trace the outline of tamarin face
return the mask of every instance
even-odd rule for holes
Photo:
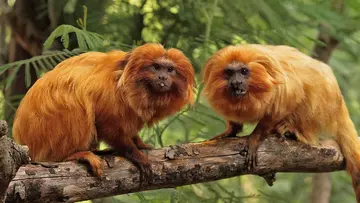
[[[127,54],[123,61],[120,62],[124,71],[119,81],[119,88],[122,89],[124,96],[130,105],[139,112],[146,108],[156,110],[160,108],[164,110],[168,110],[167,114],[171,114],[181,109],[185,104],[189,104],[193,102],[194,72],[193,68],[190,62],[184,54],[180,50],[171,48],[171,49],[166,50],[161,44],[149,43],[136,48]]]
[[[170,94],[176,94],[188,97],[192,95],[188,92],[189,88],[193,88],[194,82],[194,72],[190,62],[180,50],[174,49],[165,50],[160,44],[153,44],[149,43],[139,47],[128,53],[124,60],[127,60],[123,63],[125,64],[123,76],[120,78],[127,88],[130,86],[134,87],[133,93],[136,87],[138,94],[140,90],[142,90],[141,94],[149,94],[147,95],[159,94],[163,95]]]
[[[259,93],[260,94],[273,91],[271,90],[277,82],[275,78],[276,74],[276,70],[272,62],[272,60],[265,55],[255,51],[252,49],[245,46],[229,46],[220,50],[209,59],[204,69],[205,93],[211,98],[215,100],[219,100],[219,98],[227,98],[230,100],[243,100],[247,98],[252,97]]]
[[[279,64],[265,53],[255,47],[251,46],[242,45],[240,46],[228,46],[216,52],[207,62],[204,68],[204,73],[203,77],[204,83],[204,93],[212,107],[220,114],[224,115],[230,120],[255,120],[264,115],[267,108],[271,102],[277,85],[283,81],[283,79]]]
[[[145,67],[143,71],[147,72],[148,79],[144,79],[143,82],[144,82],[146,87],[149,88],[149,91],[153,91],[155,93],[164,93],[170,91],[173,87],[175,85],[174,82],[179,76],[176,70],[176,64],[171,60],[165,57],[160,57],[162,58],[155,59],[153,63],[149,67]]]
[[[248,87],[248,81],[250,73],[249,67],[247,65],[240,62],[232,62],[225,67],[224,72],[224,77],[226,81],[227,79],[227,90],[230,96],[237,97],[242,97],[247,93]]]

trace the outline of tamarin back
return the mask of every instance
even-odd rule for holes
[[[34,161],[47,161],[84,160],[89,162],[95,175],[101,175],[102,167],[100,159],[91,152],[97,149],[99,141],[104,141],[121,154],[141,168],[149,168],[148,159],[138,150],[152,147],[142,142],[138,133],[145,124],[150,126],[154,123],[180,110],[184,105],[192,103],[193,97],[193,70],[190,62],[179,50],[173,49],[165,50],[160,44],[146,44],[127,53],[122,51],[112,51],[107,53],[91,52],[79,55],[66,60],[57,65],[54,69],[48,72],[33,85],[23,99],[16,113],[13,129],[14,140],[29,147],[30,158]],[[172,68],[174,72],[170,75],[167,70],[160,72],[165,65]],[[154,63],[159,70],[153,69]],[[160,79],[157,74],[162,74]]]
[[[96,140],[95,117],[95,108],[101,107],[105,110],[112,112],[111,107],[115,108],[118,106],[110,106],[111,102],[115,103],[116,99],[114,73],[117,69],[116,64],[116,60],[111,62],[108,54],[90,52],[77,56],[73,57],[62,62],[53,69],[37,80],[35,84],[29,90],[22,100],[16,113],[13,129],[14,140],[19,143],[29,145],[30,149],[30,157],[35,161],[61,161],[65,159],[71,151],[86,151],[94,140]],[[117,55],[120,59],[125,56],[125,52],[119,51],[111,54]],[[70,137],[64,137],[65,132]],[[107,97],[107,99],[101,99],[101,97]],[[107,64],[104,68],[103,64]]]
[[[229,46],[219,51],[210,58],[205,67],[204,74],[205,93],[214,109],[228,121],[228,129],[213,139],[219,139],[237,135],[232,131],[235,127],[240,125],[244,122],[258,123],[249,138],[249,155],[246,160],[249,167],[256,165],[256,150],[261,138],[274,130],[283,135],[287,133],[294,134],[299,141],[310,144],[317,144],[321,135],[326,134],[334,137],[339,144],[346,159],[347,169],[352,176],[354,188],[356,192],[357,201],[360,202],[360,188],[359,184],[360,170],[360,145],[355,127],[351,120],[338,84],[331,68],[327,65],[306,55],[294,48],[286,46],[278,46],[249,44],[247,45]]]

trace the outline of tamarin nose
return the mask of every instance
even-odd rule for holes
[[[236,87],[242,84],[244,82],[238,81],[233,81],[229,84],[233,87]]]
[[[160,75],[157,77],[161,80],[165,81],[169,78],[165,75]]]

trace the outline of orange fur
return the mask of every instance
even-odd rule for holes
[[[30,157],[35,161],[42,161],[87,160],[93,168],[93,172],[98,175],[102,174],[99,158],[90,151],[96,150],[99,141],[104,141],[136,164],[149,166],[148,159],[138,150],[151,147],[142,142],[138,134],[145,124],[150,126],[162,119],[177,112],[186,105],[193,102],[194,71],[190,62],[181,51],[174,49],[165,50],[160,44],[145,44],[128,53],[120,51],[113,51],[106,53],[91,52],[82,54],[63,61],[36,82],[24,97],[16,113],[13,129],[13,134],[15,141],[28,146],[30,150]],[[151,73],[144,69],[158,58],[166,58],[176,63],[174,68],[178,74],[174,78],[174,89],[166,93],[153,95],[149,90],[139,83],[140,79],[152,77]]]
[[[229,46],[219,51],[211,57],[205,67],[204,73],[205,93],[212,107],[227,120],[239,123],[248,122],[259,122],[249,138],[250,160],[256,161],[256,157],[252,155],[257,146],[261,136],[265,136],[268,132],[274,128],[282,133],[288,130],[296,134],[298,140],[310,144],[317,144],[320,136],[324,133],[335,137],[339,144],[346,159],[348,170],[352,177],[357,199],[360,203],[360,145],[355,127],[351,120],[336,79],[330,67],[327,65],[304,54],[293,47],[249,44],[247,45]],[[241,98],[230,97],[226,92],[226,86],[227,82],[224,77],[224,68],[233,61],[244,63],[248,65],[250,71],[248,92]]]

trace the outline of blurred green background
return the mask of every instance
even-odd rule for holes
[[[105,51],[113,49],[128,50],[135,46],[148,42],[158,42],[167,47],[175,47],[181,49],[192,61],[197,74],[197,99],[194,108],[184,110],[177,115],[167,119],[150,129],[145,129],[140,133],[146,142],[158,147],[180,143],[201,141],[212,137],[225,129],[225,122],[210,109],[201,95],[201,80],[200,75],[202,67],[208,58],[217,50],[229,44],[254,43],[269,44],[283,44],[293,46],[308,54],[326,61],[327,55],[336,75],[355,125],[360,128],[359,88],[360,64],[358,55],[360,48],[360,0],[354,0],[212,0],[84,0],[0,0],[0,76],[1,100],[0,117],[12,124],[13,115],[22,97],[35,80],[62,60],[86,51]],[[312,174],[278,174],[274,187],[269,187],[262,178],[255,176],[243,176],[207,183],[117,196],[92,201],[97,203],[120,202],[209,202],[223,203],[232,202],[257,203],[287,202],[296,203],[311,202]],[[345,171],[331,173],[331,203],[344,202],[355,202],[350,180]],[[253,126],[245,126],[245,134],[250,132]]]

